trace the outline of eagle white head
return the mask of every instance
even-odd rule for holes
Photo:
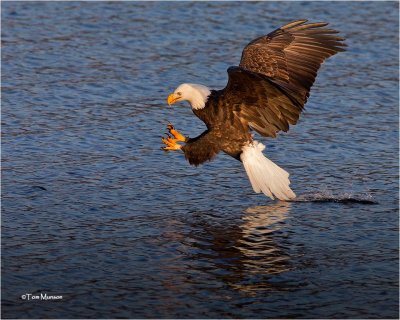
[[[180,101],[188,101],[193,109],[200,109],[204,108],[209,96],[211,92],[209,88],[203,85],[195,84],[185,83],[178,86],[173,93],[169,95],[167,101],[169,105],[173,104]]]

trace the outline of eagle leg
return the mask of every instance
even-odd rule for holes
[[[167,128],[169,132],[173,137],[179,141],[186,142],[190,138],[183,135],[177,130],[174,127],[171,123],[168,123]]]

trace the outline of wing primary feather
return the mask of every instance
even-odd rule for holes
[[[309,29],[313,29],[323,27],[328,25],[328,23],[324,22],[320,22],[316,23],[312,23],[300,25],[290,29],[290,31],[297,31]]]
[[[309,97],[310,90],[315,81],[319,68],[325,60],[339,52],[345,51],[346,45],[343,37],[338,36],[338,31],[327,27],[328,22],[318,22],[310,23],[305,19],[290,22],[268,34],[254,39],[243,49],[241,60],[238,67],[232,67],[228,69],[229,81],[222,95],[227,101],[226,105],[235,105],[233,111],[235,116],[243,120],[242,123],[247,124],[262,135],[274,137],[278,131],[287,131],[290,124],[296,124],[303,109]]]
[[[283,26],[276,30],[283,29],[281,30],[286,30],[291,28],[302,24],[307,22],[309,20],[304,19],[302,20],[297,20],[289,23]]]

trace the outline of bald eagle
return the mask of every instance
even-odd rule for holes
[[[296,124],[307,100],[318,71],[324,60],[345,49],[344,38],[337,36],[338,31],[326,27],[326,22],[309,23],[305,20],[297,20],[287,24],[266,35],[254,39],[243,50],[239,66],[229,67],[227,71],[229,78],[226,87],[221,90],[212,90],[203,85],[187,83],[179,85],[173,93],[169,95],[167,101],[169,105],[182,101],[188,101],[195,115],[205,123],[207,128],[202,134],[194,138],[185,137],[169,123],[167,127],[169,134],[161,140],[165,145],[164,150],[182,150],[190,164],[197,166],[212,159],[220,150],[242,162],[254,191],[258,193],[262,192],[271,199],[289,200],[297,197],[290,187],[289,174],[262,154],[265,145],[254,140],[252,130],[263,136],[275,138],[279,131],[287,132],[290,125]]]

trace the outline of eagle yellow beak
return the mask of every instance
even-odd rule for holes
[[[167,101],[168,105],[174,104],[179,98],[178,96],[173,93],[168,96]]]

